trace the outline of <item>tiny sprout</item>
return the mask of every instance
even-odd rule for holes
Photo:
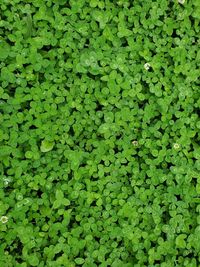
[[[144,66],[145,69],[148,70],[150,69],[151,65],[149,63],[145,63]]]
[[[8,222],[8,217],[6,216],[1,216],[0,221],[4,224]]]
[[[181,146],[177,143],[176,143],[173,145],[174,149],[179,149],[180,147]]]

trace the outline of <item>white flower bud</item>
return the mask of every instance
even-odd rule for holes
[[[0,221],[4,224],[8,222],[8,217],[6,216],[1,216]]]
[[[179,149],[180,147],[181,146],[177,143],[176,143],[173,145],[174,149]]]
[[[150,69],[151,65],[149,63],[145,63],[144,66],[145,69],[148,70]]]
[[[132,144],[135,146],[138,146],[138,142],[139,141],[135,140],[133,142],[132,140]]]

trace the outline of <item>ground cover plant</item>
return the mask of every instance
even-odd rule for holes
[[[171,267],[175,266],[200,267],[200,118],[200,94],[199,90],[200,58],[200,0],[194,0],[126,0],[11,0],[0,0],[0,243],[0,266],[5,267],[73,267],[77,266],[90,267],[143,267]]]

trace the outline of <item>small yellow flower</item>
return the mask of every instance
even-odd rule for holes
[[[185,0],[179,0],[177,1],[181,4],[184,4],[185,2]]]

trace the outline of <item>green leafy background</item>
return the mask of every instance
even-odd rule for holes
[[[200,150],[199,144],[200,115],[200,95],[199,91],[200,57],[199,43],[200,29],[200,0],[187,0],[182,4],[175,0],[126,1],[96,0],[0,0],[0,216],[8,216],[8,222],[4,223],[0,220],[0,266],[5,267],[60,267],[64,266],[103,267],[109,266],[116,267],[170,267],[177,266],[196,267],[200,266]],[[143,67],[146,63],[150,64],[149,71]]]

